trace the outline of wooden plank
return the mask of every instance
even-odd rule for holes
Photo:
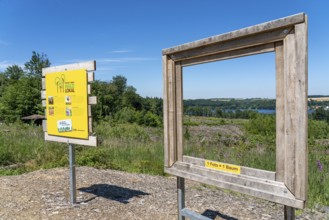
[[[42,76],[44,77],[46,74],[54,72],[60,72],[70,70],[86,69],[86,71],[92,71],[96,70],[96,61],[92,60],[94,61],[89,61],[72,64],[62,65],[58,66],[54,66],[45,68],[42,69]]]
[[[42,126],[43,132],[47,132],[47,120],[43,120],[42,122]]]
[[[46,79],[44,78],[42,78],[42,90],[46,90]]]
[[[288,190],[283,183],[266,180],[267,181],[257,181],[257,178],[250,177],[249,180],[240,178],[241,175],[228,174],[224,172],[212,170],[207,169],[196,166],[187,165],[183,163],[178,161],[170,168],[165,168],[166,173],[188,179],[199,182],[242,193],[266,200],[293,207],[302,209],[305,205],[304,201],[295,199],[295,197]],[[263,185],[263,189],[261,190],[255,187],[256,184],[258,186]],[[226,181],[228,176],[231,176],[231,181]]]
[[[176,82],[176,113],[177,133],[177,146],[176,144],[177,152],[177,160],[182,162],[183,158],[184,151],[183,134],[183,119],[184,115],[183,110],[183,80],[182,67],[180,63],[176,63],[175,67],[176,71],[175,70]]]
[[[87,73],[88,77],[87,75],[88,79],[87,77],[88,81],[89,82],[93,82],[94,80],[94,72],[89,72]]]
[[[46,91],[45,90],[41,90],[41,99],[46,99]]]
[[[169,137],[168,135],[169,143],[169,166],[170,166],[176,161],[177,155],[177,136],[176,111],[176,82],[175,67],[175,63],[170,59],[167,61],[168,65],[168,95],[168,101],[169,117],[168,121],[169,123],[168,127],[168,131]]]
[[[249,35],[255,35],[259,33],[287,27],[292,26],[296,24],[304,22],[305,18],[305,13],[300,13],[295,15],[294,15],[267,22],[253,26],[241,29],[223,34],[207,38],[192,42],[184,44],[163,50],[162,53],[163,55],[167,55],[183,51],[189,50],[194,48],[201,47],[229,40],[240,38]]]
[[[88,104],[91,105],[96,105],[97,103],[97,96],[89,96],[88,99]]]
[[[88,140],[78,139],[62,137],[49,135],[47,134],[49,133],[45,132],[45,140],[48,141],[58,142],[70,144],[75,144],[89,146],[97,146],[97,137],[95,136],[89,136],[89,138]]]
[[[185,60],[181,61],[182,66],[187,66],[205,63],[209,62],[213,62],[223,60],[237,58],[241,57],[246,56],[254,55],[263,53],[272,52],[274,51],[274,44],[272,43],[268,43],[270,44],[267,44],[256,46],[226,52],[199,57]]]
[[[276,74],[276,181],[284,182],[285,162],[285,147],[286,149],[285,142],[285,113],[284,109],[285,93],[284,88],[285,90],[284,84],[285,86],[284,77],[284,65],[283,46],[283,42],[279,42],[275,44]]]
[[[89,96],[91,93],[91,85],[89,83],[87,86],[87,92]]]
[[[296,121],[297,135],[296,139],[295,168],[296,175],[295,188],[295,197],[298,199],[306,200],[307,196],[308,168],[308,128],[308,116],[307,109],[308,101],[307,103],[308,91],[308,30],[307,15],[304,23],[295,25],[296,54],[296,91],[295,95],[296,103],[296,111],[295,113],[298,120]]]
[[[168,128],[169,120],[168,98],[168,60],[166,55],[162,56],[163,79],[163,116],[164,136],[164,165],[165,167],[169,167],[170,166],[169,159],[169,132]]]
[[[192,165],[188,163],[177,161],[173,166],[173,167],[182,171],[187,172],[206,177],[210,179],[219,179],[222,181],[229,183],[233,183],[260,190],[265,191],[269,191],[276,194],[290,197],[293,198],[295,197],[289,192],[283,192],[286,188],[283,183],[253,177],[245,175],[239,174],[234,174],[222,171],[215,170],[200,166]]]
[[[296,180],[295,171],[295,162],[296,138],[297,134],[296,121],[298,120],[296,117],[296,101],[295,97],[296,89],[296,78],[297,80],[296,71],[296,58],[295,37],[294,32],[290,32],[284,40],[284,66],[285,96],[284,104],[285,124],[285,167],[285,183],[288,189],[294,194],[295,192],[295,178]]]
[[[88,117],[92,117],[92,114],[91,105],[88,105]]]
[[[240,173],[241,171],[241,175],[244,175],[259,178],[268,180],[275,181],[275,172],[263,170],[253,168],[243,167],[245,166],[240,166],[241,168]],[[188,163],[199,166],[204,167],[205,167],[205,159],[197,158],[183,155],[183,162]],[[217,161],[212,161],[215,162]]]
[[[208,46],[200,47],[188,50],[189,51],[184,51],[170,55],[171,59],[175,61],[180,61],[185,59],[189,59],[197,57],[207,56],[208,55],[220,53],[237,50],[254,46],[266,44],[275,42],[283,40],[288,33],[289,33],[292,28],[288,28],[284,29],[280,29],[267,32],[261,33],[257,35],[250,35],[245,37],[209,45]]]
[[[93,132],[92,125],[92,119],[90,116],[88,119],[88,123],[89,133],[92,133]]]

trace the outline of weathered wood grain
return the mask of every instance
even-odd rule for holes
[[[169,142],[169,166],[171,166],[177,159],[177,135],[176,106],[176,82],[175,65],[174,60],[173,62],[170,58],[168,61],[168,96],[169,94],[168,101],[168,105],[169,114],[168,112],[169,120],[169,124],[168,128],[169,136],[168,134]]]
[[[97,97],[95,96],[89,96],[88,99],[88,104],[91,105],[96,105],[97,103]]]
[[[247,48],[254,46],[267,44],[273,42],[282,41],[292,28],[279,29],[268,32],[261,33],[257,35],[245,36],[247,37],[232,40],[209,45],[207,46],[195,48],[177,53],[171,54],[170,56],[174,61],[178,61],[214,54],[242,49]]]
[[[97,146],[97,137],[95,136],[89,136],[88,140],[80,139],[69,138],[56,136],[48,135],[47,131],[46,133],[45,131],[45,140],[48,141],[58,142],[70,144],[75,144],[89,146]]]
[[[231,174],[219,171],[208,169],[193,165],[177,161],[171,168],[165,168],[165,172],[174,175],[195,181],[242,193],[264,199],[274,202],[286,205],[292,207],[300,208],[304,208],[305,203],[301,200],[296,199],[290,192],[283,183],[251,177],[240,175]]]
[[[285,142],[285,110],[284,112],[285,98],[284,65],[283,42],[279,42],[275,44],[276,79],[276,181],[284,182],[285,168],[285,147],[286,149]]]
[[[241,175],[245,175],[262,179],[267,180],[275,181],[275,172],[263,170],[252,168],[241,166],[240,165],[241,171],[240,169]],[[205,159],[197,158],[183,155],[183,162],[188,163],[199,166],[204,167],[205,167]],[[212,162],[217,162],[215,161],[214,161]]]
[[[204,56],[195,58],[188,59],[181,61],[182,66],[187,66],[205,63],[209,62],[213,62],[223,60],[237,58],[241,57],[246,56],[254,55],[263,53],[272,52],[274,51],[274,43],[271,43],[267,44],[244,48],[239,50],[235,50],[221,53]]]
[[[183,111],[183,82],[182,67],[180,63],[176,63],[175,65],[176,87],[176,111],[177,139],[177,160],[182,162],[183,158],[184,149],[183,140],[183,116],[184,118]]]
[[[288,189],[294,194],[295,192],[295,179],[296,181],[295,164],[296,138],[297,132],[297,125],[298,115],[296,111],[297,110],[296,105],[296,82],[297,77],[296,66],[296,58],[295,37],[294,32],[290,32],[284,40],[284,66],[285,98],[284,104],[285,108],[284,110],[285,118],[285,167],[285,183]]]
[[[42,70],[42,76],[44,77],[46,74],[54,72],[59,72],[71,70],[86,69],[86,71],[95,71],[96,69],[96,61],[88,61],[84,62],[72,64],[63,65],[50,67],[44,68]]]
[[[87,75],[88,73],[87,77],[89,78],[87,78],[88,82],[93,82],[94,80],[94,72],[88,72]]]
[[[46,90],[46,79],[44,78],[42,78],[42,90]]]
[[[297,199],[306,200],[307,196],[308,166],[308,139],[308,130],[307,128],[308,118],[307,108],[308,86],[308,30],[307,15],[304,23],[295,25],[296,54],[296,89],[295,93],[296,103],[296,112],[295,112],[297,119],[296,123],[296,127],[298,130],[296,136],[295,168],[296,177],[295,186],[295,195]]]
[[[207,38],[192,42],[166,49],[162,50],[163,55],[166,55],[175,53],[192,49],[193,48],[201,47],[216,43],[230,40],[239,38],[250,35],[256,35],[256,34],[277,29],[294,26],[296,24],[305,22],[305,13],[300,13],[295,15],[294,15],[267,22],[257,25],[241,29],[227,33]]]
[[[43,90],[41,92],[41,99],[46,99],[46,92],[47,91]]]
[[[169,118],[168,99],[168,71],[168,59],[166,55],[163,55],[162,58],[163,78],[163,116],[164,136],[164,165],[165,167],[169,167],[170,166],[169,157],[169,150],[170,152],[169,143],[169,130],[168,132],[169,124]]]

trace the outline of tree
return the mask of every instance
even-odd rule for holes
[[[20,119],[21,117],[34,114],[43,114],[43,109],[41,103],[41,94],[40,96],[41,86],[42,68],[50,66],[50,62],[47,57],[47,56],[43,54],[41,55],[33,50],[31,60],[25,63],[25,68],[27,71],[26,75],[19,66],[15,65],[8,67],[3,76],[0,75],[0,86],[1,91],[0,102],[0,118],[8,122],[12,122]],[[9,83],[5,81],[6,79],[9,80]]]
[[[34,51],[33,50],[31,60],[27,62],[24,65],[27,72],[30,76],[35,76],[33,77],[41,78],[42,76],[42,68],[49,67],[51,64],[49,60],[45,54],[40,54]]]
[[[22,68],[17,65],[13,65],[8,67],[7,68],[4,73],[4,76],[9,79],[12,83],[17,81],[24,76],[24,72]]]

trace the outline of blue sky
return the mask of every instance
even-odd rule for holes
[[[329,94],[329,61],[328,57],[329,45],[329,0],[294,0],[290,1],[278,0],[257,0],[241,1],[205,0],[201,1],[191,0],[144,1],[128,0],[113,1],[97,0],[92,1],[76,0],[0,0],[0,71],[13,64],[22,65],[31,58],[32,51],[47,54],[53,66],[89,60],[97,60],[96,79],[110,81],[114,75],[124,75],[128,80],[128,84],[134,86],[141,96],[162,97],[162,68],[161,53],[162,49],[170,47],[269,21],[301,12],[305,12],[309,17],[309,94]],[[252,97],[273,98],[275,94],[275,86],[274,53],[260,55],[188,67],[184,67],[184,98],[203,98],[224,97],[243,98]]]

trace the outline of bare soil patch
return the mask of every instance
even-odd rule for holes
[[[17,176],[6,176],[0,177],[0,219],[108,219],[177,219],[176,177],[153,176],[142,174],[134,174],[110,170],[100,170],[88,167],[77,167],[77,204],[72,207],[69,203],[70,199],[69,190],[69,176],[68,169],[60,168],[45,170],[41,170]],[[228,220],[243,219],[283,219],[283,207],[270,202],[222,190],[191,181],[186,181],[186,206],[213,219],[224,219]],[[308,210],[297,219],[327,219],[327,213]]]

